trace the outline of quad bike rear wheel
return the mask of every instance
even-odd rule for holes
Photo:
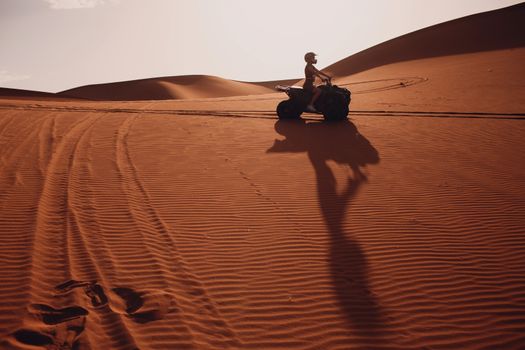
[[[293,101],[289,100],[285,100],[285,101],[280,102],[277,107],[277,114],[280,120],[281,119],[295,119],[299,118],[301,114],[301,110],[298,107]]]

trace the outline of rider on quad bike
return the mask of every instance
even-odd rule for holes
[[[322,91],[314,85],[316,75],[324,81],[331,80],[331,77],[317,69],[317,68],[313,65],[317,63],[316,54],[312,52],[305,53],[304,59],[307,63],[305,69],[305,80],[303,86],[303,90],[312,93],[312,97],[309,103],[306,108],[306,111],[313,112],[317,112],[314,106],[314,104],[320,95]]]
[[[331,83],[331,78],[326,74],[320,71],[312,65],[317,62],[314,53],[310,52],[305,55],[306,64],[305,73],[306,78],[303,87],[297,86],[286,86],[280,85],[276,86],[276,91],[285,92],[290,99],[279,102],[276,111],[279,119],[298,119],[303,112],[311,112],[323,115],[325,120],[335,121],[340,120],[346,120],[349,112],[349,106],[351,99],[351,93],[348,89],[340,87]],[[323,78],[325,84],[314,86],[315,76]]]

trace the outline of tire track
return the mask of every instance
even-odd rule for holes
[[[29,300],[34,303],[29,306],[30,314],[32,305],[43,305],[48,310],[53,310],[54,305],[59,304],[64,306],[77,304],[74,293],[56,297],[54,287],[65,280],[71,279],[73,272],[71,258],[75,258],[70,251],[70,232],[71,215],[69,186],[71,170],[76,150],[85,135],[100,117],[86,116],[75,123],[56,146],[55,151],[51,155],[43,177],[43,184],[36,212],[36,221],[32,243],[32,251],[29,292]],[[44,312],[44,323],[46,312],[59,313],[63,311],[37,311],[36,313]],[[22,337],[18,341],[30,341],[31,337],[26,339]],[[42,162],[39,162],[38,167],[43,170]],[[51,124],[51,133],[55,125]],[[59,341],[57,337],[53,342]],[[28,320],[30,324],[34,322]],[[41,154],[40,150],[37,154]]]
[[[81,304],[89,309],[94,307],[99,318],[99,323],[89,323],[90,328],[95,328],[91,333],[98,338],[104,333],[114,349],[138,349],[120,316],[112,311],[107,304],[107,298],[102,290],[92,289],[99,285],[95,283],[84,289],[91,302],[87,301],[85,297],[76,293],[62,293],[55,288],[64,285],[64,281],[73,281],[77,278],[85,278],[94,281],[99,280],[102,276],[90,253],[85,237],[89,237],[89,233],[81,231],[77,199],[82,203],[83,199],[76,191],[78,187],[77,178],[78,161],[89,148],[88,140],[93,127],[103,116],[88,116],[77,121],[64,135],[51,155],[43,177],[42,192],[38,201],[30,271],[29,300],[38,302],[30,305],[28,309],[33,316],[42,319],[45,324],[50,317],[61,317],[60,324],[79,317],[75,316],[66,316],[71,308],[53,309],[58,304],[64,306]],[[22,335],[31,332],[42,338],[49,337],[49,334],[21,328],[13,336],[21,343],[35,345],[32,340],[37,336]],[[63,343],[60,335],[54,336],[55,331],[51,330],[50,337],[51,341],[58,346],[77,346],[80,333],[86,328],[83,324],[69,344]],[[55,131],[55,122],[50,122],[48,129],[52,137]],[[84,310],[80,316],[85,317],[89,311],[79,306],[73,308]],[[87,343],[92,345],[101,339],[88,339]],[[38,142],[46,139],[44,131]],[[39,157],[47,151],[37,150]],[[45,161],[41,160],[38,167],[42,170],[42,165]],[[26,320],[29,324],[33,324],[34,320]]]
[[[4,117],[0,119],[0,139],[1,141],[4,137],[4,134],[9,127],[14,121],[16,118],[16,116],[14,115],[9,116],[11,117]],[[4,143],[0,143],[1,146]]]
[[[55,128],[57,120],[56,116],[46,119],[46,127],[39,128],[38,137],[39,142],[38,145],[38,158],[39,170],[42,175],[44,175],[46,171],[47,164],[49,164],[52,154],[56,138],[56,132]]]
[[[247,118],[276,120],[275,110],[209,110],[169,109],[118,108],[76,107],[42,106],[34,106],[0,105],[0,109],[2,108],[20,110],[48,110],[62,112],[76,112],[83,113],[87,112],[108,113],[141,114],[165,115],[178,116],[207,116],[231,118]],[[466,118],[479,119],[512,120],[525,120],[525,113],[511,113],[468,111],[463,112],[457,111],[407,111],[385,110],[350,110],[349,115],[377,117],[407,117],[430,118],[451,118],[462,119]],[[324,118],[320,115],[305,112],[306,117],[301,118],[307,120],[321,120]],[[279,101],[283,99],[280,97],[273,100]]]
[[[2,250],[0,262],[0,339],[8,339],[8,335],[16,329],[22,322],[20,315],[24,313],[28,298],[27,290],[30,283],[29,275],[31,268],[31,257],[32,253],[30,248],[35,225],[35,215],[38,198],[41,191],[41,174],[35,166],[33,155],[38,147],[37,139],[33,137],[26,137],[16,149],[16,154],[12,154],[8,163],[3,163],[0,173],[0,243]],[[20,133],[30,131],[27,127],[41,126],[45,123],[35,118],[18,119],[13,128],[21,130],[11,136],[16,140]],[[5,147],[1,147],[2,152],[9,152]],[[7,137],[7,141],[11,143],[11,137]],[[15,127],[23,122],[19,129]]]
[[[84,158],[86,158],[90,148],[89,142],[94,125],[103,117],[98,117],[86,130],[78,140],[72,153],[68,173],[68,180],[66,190],[68,215],[67,220],[67,239],[69,255],[71,256],[70,269],[72,276],[71,280],[100,281],[102,285],[110,285],[103,271],[108,267],[106,265],[102,267],[97,263],[98,259],[93,253],[98,242],[93,242],[91,238],[97,238],[97,231],[93,234],[93,219],[89,214],[92,206],[86,193],[89,193],[89,186],[82,186],[82,174],[88,170],[83,168],[87,163]],[[113,312],[107,303],[107,297],[103,289],[99,288],[100,284],[95,282],[84,289],[85,294],[91,299],[91,304],[86,307],[93,307],[98,317],[99,322],[88,324],[94,329],[86,334],[93,334],[99,337],[104,333],[114,349],[137,349],[136,342],[120,314]],[[89,339],[88,344],[99,344],[98,339]],[[108,258],[103,260],[107,262]]]
[[[67,266],[65,270],[69,271],[67,243],[68,197],[68,193],[62,194],[62,189],[67,188],[68,172],[72,158],[72,151],[76,146],[82,136],[93,123],[94,117],[88,116],[79,121],[64,137],[61,143],[57,147],[49,162],[43,180],[43,186],[36,215],[36,225],[33,246],[34,251],[33,258],[32,281],[38,281],[38,284],[33,287],[31,293],[34,299],[48,299],[55,285],[70,277],[69,272],[61,277],[55,276],[65,269],[62,267]]]
[[[134,122],[137,116],[125,118],[126,119],[119,129],[117,147],[117,165],[123,181],[124,190],[133,220],[137,226],[139,233],[143,237],[142,241],[156,261],[156,272],[161,274],[172,294],[177,296],[177,303],[181,310],[181,317],[195,338],[192,342],[197,343],[204,342],[225,348],[239,345],[235,335],[220,313],[217,307],[208,295],[198,276],[192,273],[177,249],[177,245],[168,226],[162,219],[156,210],[141,180],[138,171],[133,162],[129,145],[129,136]]]
[[[33,143],[34,136],[38,134],[42,127],[48,120],[44,117],[40,118],[35,118],[27,122],[22,125],[18,124],[17,129],[10,137],[2,136],[0,140],[5,139],[5,142],[0,143],[1,150],[0,157],[0,181],[5,181],[4,179],[12,177],[8,175],[13,173],[8,171],[8,169],[17,169],[18,162],[26,155],[27,147],[29,144]],[[23,142],[12,142],[12,140],[17,140],[21,138]],[[12,144],[16,144],[12,149],[8,148]]]

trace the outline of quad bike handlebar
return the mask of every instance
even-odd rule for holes
[[[275,88],[278,91],[282,92],[286,92],[290,91],[291,88],[301,88],[298,86],[294,86],[280,85],[276,85]],[[331,87],[332,85],[331,77],[329,78],[323,79],[323,83],[324,82],[326,86]]]

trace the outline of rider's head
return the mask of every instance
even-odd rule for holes
[[[313,64],[317,63],[316,54],[312,52],[309,52],[305,54],[304,58],[307,63],[311,63]]]

